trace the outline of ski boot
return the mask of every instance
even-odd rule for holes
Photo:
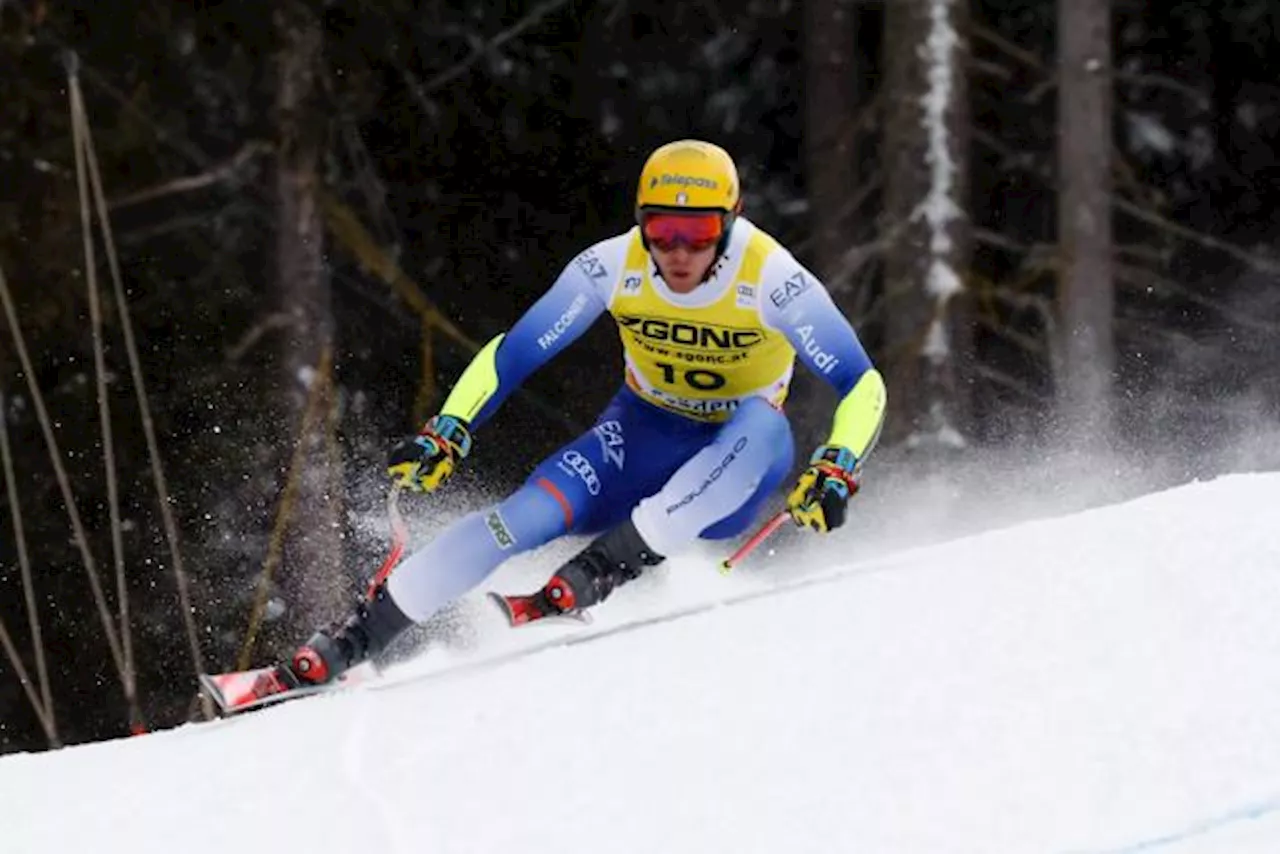
[[[415,622],[404,614],[388,594],[384,585],[379,585],[372,593],[370,597],[359,602],[353,615],[338,628],[318,631],[296,652],[288,668],[289,672],[302,684],[322,684],[336,679],[349,669],[380,653],[400,634]]]
[[[586,609],[605,600],[616,587],[638,577],[645,567],[660,564],[666,557],[656,554],[645,542],[629,519],[624,523],[600,536],[562,566],[538,592],[527,596],[505,596],[493,594],[494,599],[503,607],[511,624],[516,626],[551,617],[567,617],[582,620]]]
[[[359,603],[353,616],[337,629],[318,632],[296,652],[289,663],[267,666],[249,670],[199,675],[199,681],[206,694],[216,703],[223,714],[234,714],[322,691],[349,669],[382,651],[413,621],[400,611],[383,587],[379,585],[370,597]]]

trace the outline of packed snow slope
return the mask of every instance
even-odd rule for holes
[[[250,851],[325,854],[449,852],[822,852],[1017,852],[1280,852],[1280,474],[1230,476],[1088,511],[859,562],[856,524],[803,556],[827,555],[824,574],[795,575],[799,559],[760,559],[757,571],[719,578],[711,550],[675,562],[605,602],[592,626],[501,629],[477,598],[467,613],[477,621],[471,649],[429,652],[359,689],[145,737],[0,759],[0,853],[149,852],[204,854]],[[495,576],[494,587],[526,586],[546,569],[528,565]]]

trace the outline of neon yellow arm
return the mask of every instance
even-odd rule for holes
[[[872,368],[865,372],[854,387],[841,401],[837,407],[828,444],[838,445],[849,448],[860,462],[872,449],[878,440],[883,423],[887,392],[882,376],[876,369]]]
[[[459,418],[470,424],[499,387],[499,379],[496,364],[496,352],[506,334],[502,333],[491,340],[475,356],[452,389],[441,410],[441,414]]]

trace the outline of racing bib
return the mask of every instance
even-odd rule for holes
[[[726,420],[744,398],[763,396],[779,407],[785,399],[794,366],[795,352],[784,335],[765,327],[760,313],[760,277],[764,262],[777,243],[762,231],[753,229],[742,250],[742,261],[719,297],[709,304],[692,307],[675,304],[658,290],[652,279],[654,267],[636,229],[633,233],[622,272],[608,307],[617,324],[623,347],[628,385],[647,401],[696,419],[716,422]],[[700,287],[714,287],[714,279]]]

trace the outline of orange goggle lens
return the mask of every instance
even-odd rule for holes
[[[720,239],[723,233],[723,220],[719,214],[698,214],[694,215],[674,214],[651,214],[644,218],[642,227],[644,236],[650,245],[661,251],[671,251],[681,244],[693,251],[700,251],[714,246]]]

